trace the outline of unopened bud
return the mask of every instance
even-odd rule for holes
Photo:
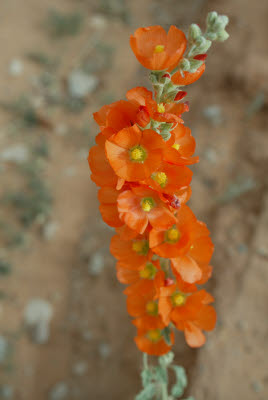
[[[193,55],[199,54],[203,54],[207,52],[210,47],[212,43],[211,41],[204,38],[205,37],[200,37],[197,42],[196,45],[196,47],[193,53],[195,54]]]
[[[190,68],[190,63],[188,59],[184,58],[180,61],[179,65],[179,69],[183,71],[188,71]]]
[[[221,42],[222,42],[228,39],[229,38],[229,34],[224,30],[217,35],[217,40]]]
[[[190,61],[191,66],[189,72],[194,73],[192,72],[196,72],[197,69],[200,68],[203,63],[203,61],[192,59]]]
[[[187,92],[185,91],[179,91],[176,96],[175,95],[174,101],[179,101],[184,98],[187,94]]]
[[[195,56],[194,59],[197,60],[203,61],[207,58],[207,54],[199,54]]]
[[[166,78],[171,79],[171,75],[169,73],[165,73],[162,77],[162,78]]]
[[[191,24],[189,30],[189,40],[191,41],[195,41],[196,39],[202,35],[202,31],[201,30],[197,24]]]
[[[224,30],[229,21],[228,17],[224,15],[220,16],[219,15],[216,21],[213,26],[213,30],[214,32],[218,32]]]
[[[170,286],[174,284],[174,280],[171,278],[167,278],[166,280],[165,278],[164,285],[165,287]]]
[[[146,106],[140,106],[138,111],[136,119],[139,126],[144,127],[150,122],[150,115]]]
[[[209,13],[208,12],[207,19],[207,25],[209,26],[213,24],[214,24],[214,23],[216,20],[218,16],[218,13],[214,11]]]

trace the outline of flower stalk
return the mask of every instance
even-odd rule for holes
[[[190,26],[188,40],[182,31],[172,25],[168,33],[160,26],[140,28],[130,37],[130,45],[137,59],[145,68],[149,69],[153,92],[143,87],[137,87],[128,91],[125,99],[105,106],[93,115],[101,131],[96,138],[96,145],[90,150],[88,159],[92,174],[91,178],[99,187],[100,211],[104,221],[117,232],[112,239],[110,249],[117,261],[116,270],[118,280],[127,286],[124,292],[127,297],[127,309],[137,330],[135,344],[145,354],[142,375],[143,390],[136,396],[136,400],[174,400],[181,397],[187,384],[184,368],[172,364],[174,356],[170,350],[174,343],[174,330],[183,331],[188,346],[196,348],[201,346],[207,341],[203,331],[213,331],[216,321],[216,313],[211,304],[214,300],[208,292],[200,287],[208,281],[212,273],[210,262],[214,247],[205,224],[198,220],[187,204],[191,196],[191,186],[192,172],[188,166],[198,162],[199,158],[194,156],[195,142],[190,129],[184,125],[183,113],[189,111],[189,104],[183,100],[187,93],[184,88],[199,79],[205,71],[206,53],[214,40],[223,41],[228,37],[225,28],[229,19],[214,12],[208,15],[205,33],[195,24]],[[169,387],[169,371],[174,371],[177,383]],[[158,364],[149,365],[148,355],[158,356]]]

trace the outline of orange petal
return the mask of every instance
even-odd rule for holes
[[[197,70],[195,73],[184,72],[184,77],[182,76],[180,71],[176,72],[172,77],[172,82],[176,84],[176,85],[180,85],[183,86],[191,84],[198,80],[202,75],[204,72],[206,67],[204,62]]]
[[[187,344],[191,347],[195,348],[200,347],[205,343],[206,339],[204,335],[200,329],[194,324],[191,322],[187,322],[184,333]]]
[[[183,256],[173,259],[172,258],[172,262],[173,266],[180,275],[183,280],[188,283],[194,283],[200,280],[202,276],[202,271],[196,262],[189,256]]]

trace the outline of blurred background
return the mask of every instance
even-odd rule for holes
[[[217,329],[209,335],[207,344],[200,350],[191,350],[185,345],[183,336],[178,333],[175,349],[177,363],[186,367],[189,378],[189,392],[199,400],[267,400],[268,390],[267,340],[268,200],[267,180],[268,168],[267,106],[268,80],[268,4],[266,0],[187,0],[57,0],[1,0],[0,46],[1,50],[0,77],[0,399],[33,400],[102,400],[106,399],[131,400],[140,388],[139,372],[142,358],[133,341],[135,331],[127,314],[122,286],[115,280],[115,262],[109,254],[109,241],[113,231],[102,223],[98,212],[97,189],[91,181],[86,156],[98,131],[91,114],[103,105],[124,97],[126,91],[135,86],[148,85],[147,72],[137,62],[129,47],[129,36],[139,26],[160,24],[167,28],[172,24],[186,30],[193,21],[204,27],[206,12],[214,10],[230,17],[230,39],[222,44],[214,44],[208,54],[206,74],[187,90],[191,108],[185,119],[196,139],[200,163],[194,166],[193,193],[190,205],[199,218],[207,223],[211,231],[216,250],[213,258],[214,276],[207,287],[215,295],[218,314]]]

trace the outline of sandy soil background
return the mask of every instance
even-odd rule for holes
[[[113,232],[100,221],[95,185],[90,181],[86,157],[98,131],[90,115],[100,106],[125,96],[125,92],[132,87],[148,83],[146,71],[139,66],[128,44],[129,35],[139,26],[162,24],[166,29],[171,23],[186,30],[191,22],[203,24],[207,11],[216,10],[230,17],[229,31],[231,38],[223,44],[216,44],[209,53],[206,74],[187,91],[191,109],[186,119],[197,141],[197,153],[202,161],[194,167],[193,192],[191,206],[198,217],[206,222],[211,230],[216,249],[213,261],[214,276],[208,287],[216,297],[216,307],[219,315],[217,329],[209,335],[207,344],[199,351],[187,348],[182,336],[178,335],[175,350],[177,363],[186,367],[190,380],[188,392],[198,400],[266,400],[268,395],[267,330],[268,202],[267,174],[268,170],[267,97],[268,90],[267,1],[233,0],[191,0],[187,1],[165,0],[130,1],[118,0],[1,0],[0,45],[1,49],[0,78],[0,372],[0,398],[20,400],[76,400],[133,399],[140,387],[139,373],[141,358],[133,342],[135,330],[128,317],[121,285],[116,281],[113,260],[109,253],[109,240]],[[39,297],[51,305],[53,313],[48,342],[40,345],[25,327],[25,311],[28,303]]]

